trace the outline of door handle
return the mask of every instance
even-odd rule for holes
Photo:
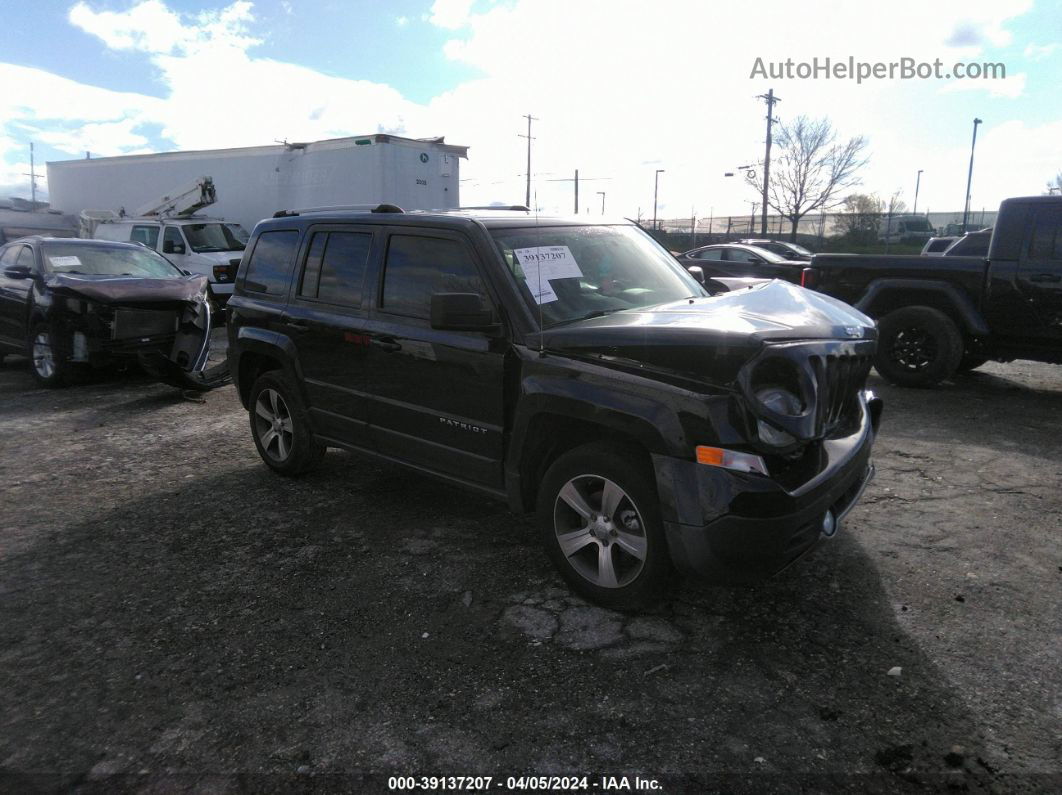
[[[309,327],[307,322],[298,320],[286,320],[284,324],[286,327],[294,331],[301,332],[308,331]]]
[[[387,337],[381,338],[374,337],[371,341],[372,345],[386,352],[396,352],[400,350],[402,346],[392,338]]]
[[[1050,273],[1041,273],[1030,277],[1030,282],[1047,283],[1055,283],[1062,282],[1062,275]]]

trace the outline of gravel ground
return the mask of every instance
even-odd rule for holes
[[[586,775],[589,791],[606,789],[606,776],[655,779],[663,791],[904,791],[951,786],[999,792],[1062,790],[1062,669],[1060,662],[1062,479],[1062,368],[1023,362],[988,366],[937,391],[907,391],[871,379],[887,403],[876,455],[878,474],[841,536],[760,588],[733,590],[684,581],[652,612],[625,616],[588,605],[568,593],[535,543],[530,520],[511,516],[504,506],[374,461],[331,450],[320,470],[296,481],[273,476],[258,459],[231,385],[192,401],[171,388],[117,375],[56,392],[37,389],[23,361],[9,358],[0,376],[0,791],[386,791],[388,775],[493,775],[495,785],[520,774]]]

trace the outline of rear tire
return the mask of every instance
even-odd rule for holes
[[[633,608],[651,604],[658,596],[671,571],[671,563],[663,529],[652,471],[638,453],[621,447],[600,443],[590,443],[563,454],[547,470],[538,492],[537,507],[539,531],[548,556],[574,591],[599,605],[615,608]]]
[[[874,364],[879,373],[887,380],[901,386],[923,388],[932,387],[953,376],[957,370],[964,351],[963,339],[954,322],[942,312],[926,306],[912,306],[893,311],[879,321],[879,333],[878,348]]]
[[[30,360],[30,370],[38,383],[47,388],[57,388],[65,385],[69,371],[62,347],[55,332],[48,324],[40,323],[32,328],[27,343],[27,355]]]
[[[280,370],[263,373],[255,382],[250,392],[249,415],[252,436],[260,456],[269,467],[279,474],[287,476],[296,476],[311,470],[320,463],[327,448],[314,438],[305,407],[297,390]]]

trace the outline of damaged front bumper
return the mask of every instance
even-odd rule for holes
[[[211,336],[216,315],[209,300],[204,276],[185,280],[165,280],[179,283],[158,285],[159,280],[108,280],[89,283],[68,278],[56,279],[52,287],[56,295],[47,317],[57,333],[58,354],[72,362],[100,366],[134,358],[146,372],[163,382],[184,389],[207,390],[228,382],[226,362],[211,366],[210,356]]]
[[[836,536],[846,515],[857,503],[874,473],[871,451],[880,420],[881,401],[868,393],[861,402],[861,419],[858,430],[848,436],[823,442],[824,467],[814,478],[797,487],[786,487],[767,476],[732,471],[663,456],[655,456],[657,483],[665,513],[665,533],[673,562],[679,570],[705,577],[714,583],[740,584],[761,581],[781,571],[825,539]]]

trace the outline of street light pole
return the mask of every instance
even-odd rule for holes
[[[531,134],[531,126],[533,121],[538,119],[530,114],[527,114],[523,117],[527,119],[527,132],[526,136],[518,133],[518,137],[525,137],[527,140],[527,164],[526,183],[525,206],[531,208],[531,142],[534,138]]]
[[[967,226],[971,196],[972,171],[974,162],[974,153],[975,149],[978,125],[982,123],[982,119],[976,118],[973,121],[973,131],[967,184],[962,227],[963,234],[967,233]]]
[[[601,211],[602,217],[605,213],[605,202],[606,192],[602,191],[598,191],[597,194],[601,196]]]
[[[919,193],[920,183],[920,177],[923,172],[922,168],[917,171],[916,182],[916,187],[914,197],[914,205],[912,210],[912,214],[917,214],[918,197]]]
[[[664,168],[655,170],[654,185],[654,193],[653,216],[653,226],[654,230],[658,229],[657,211],[658,199],[658,190],[659,174],[665,172]]]

